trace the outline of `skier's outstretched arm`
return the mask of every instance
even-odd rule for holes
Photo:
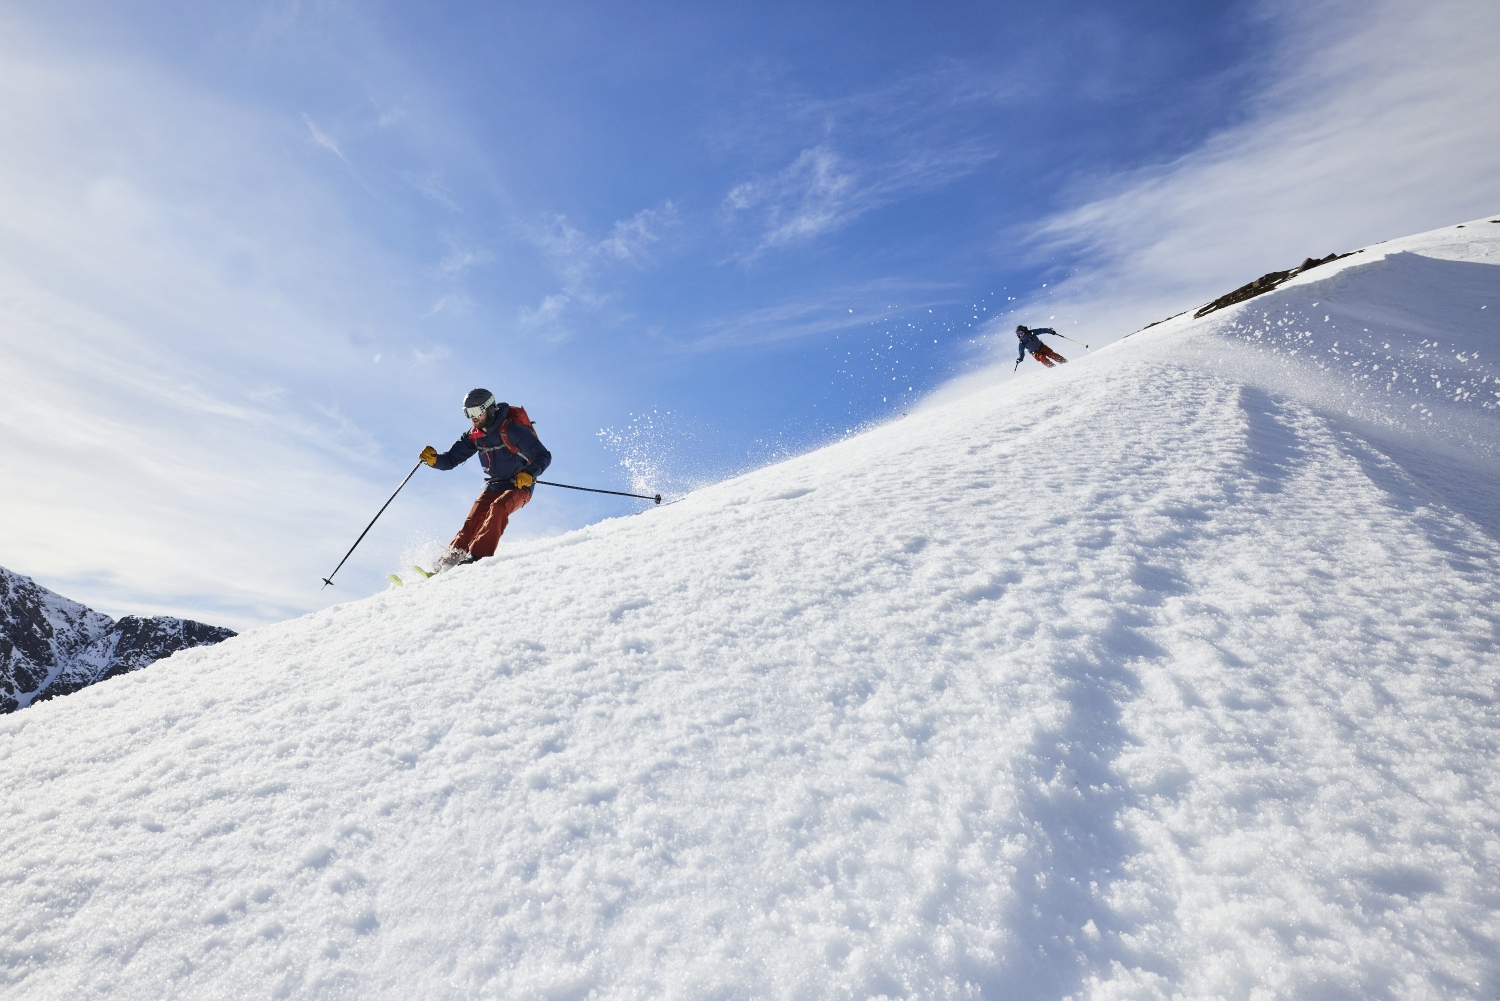
[[[434,468],[441,470],[449,470],[463,463],[477,452],[477,446],[466,436],[459,438],[447,452],[436,454],[434,461],[430,463]]]

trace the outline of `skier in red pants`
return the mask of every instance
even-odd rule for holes
[[[511,514],[529,502],[536,477],[542,474],[550,463],[551,454],[540,442],[524,409],[497,402],[487,389],[474,389],[464,399],[464,410],[474,428],[458,439],[448,451],[440,454],[431,446],[424,447],[419,458],[435,469],[446,470],[456,467],[478,452],[487,478],[485,490],[473,504],[461,529],[451,542],[449,552],[440,559],[434,571],[472,562],[494,554]]]
[[[1019,342],[1016,364],[1023,360],[1026,352],[1030,350],[1034,358],[1048,368],[1053,367],[1055,363],[1066,363],[1067,359],[1041,341],[1038,335],[1045,334],[1057,335],[1053,328],[1029,328],[1023,325],[1017,325],[1016,332]]]

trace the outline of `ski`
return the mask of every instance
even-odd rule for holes
[[[410,568],[424,579],[429,579],[435,575],[437,571],[428,571],[419,566],[414,565]],[[388,580],[395,586],[400,587],[404,587],[405,583],[400,576],[393,574],[388,574]]]

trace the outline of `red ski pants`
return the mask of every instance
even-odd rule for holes
[[[1054,362],[1066,363],[1067,359],[1059,354],[1051,348],[1044,344],[1040,347],[1032,352],[1035,359],[1047,367],[1053,367]]]
[[[453,548],[466,551],[476,558],[493,556],[500,539],[508,524],[509,516],[530,501],[530,494],[523,489],[512,488],[502,491],[485,491],[473,504],[462,527],[450,544]]]

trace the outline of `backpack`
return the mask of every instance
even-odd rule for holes
[[[513,422],[529,429],[533,427],[533,423],[523,407],[515,406],[508,406],[506,415],[498,425],[497,432],[505,449],[529,463],[532,460],[512,444],[507,433],[508,426]],[[481,452],[495,451],[496,447],[479,445],[477,441],[487,433],[482,429],[477,428],[468,435],[475,440],[476,446]]]
[[[511,453],[519,456],[529,463],[531,459],[520,452],[511,442],[507,433],[508,426],[513,422],[529,429],[533,427],[533,423],[523,407],[510,406],[506,417],[500,424],[497,430],[505,446]]]

